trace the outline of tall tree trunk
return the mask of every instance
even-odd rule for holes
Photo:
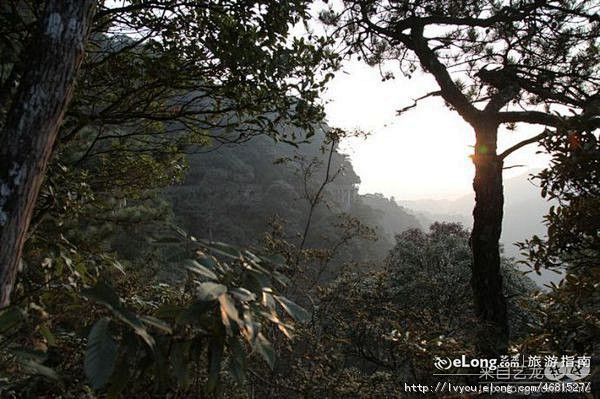
[[[503,191],[502,174],[503,162],[497,155],[496,149],[497,133],[498,125],[484,123],[476,127],[476,144],[473,159],[475,166],[475,177],[473,183],[475,194],[475,207],[473,213],[474,222],[470,242],[473,256],[472,285],[476,313],[482,323],[478,339],[478,348],[481,353],[492,356],[506,351],[508,340],[508,327],[506,301],[502,289],[502,278],[500,268],[500,260],[499,241],[501,233],[503,213]]]
[[[57,134],[63,119],[64,113],[71,98],[75,79],[82,60],[96,0],[48,0],[32,45],[25,56],[27,63],[0,136],[0,308],[8,306],[15,280],[29,223]]]

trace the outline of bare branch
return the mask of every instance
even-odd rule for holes
[[[521,122],[544,125],[544,126],[557,127],[563,123],[563,119],[555,115],[539,111],[509,111],[505,112],[500,112],[496,114],[496,121],[499,123],[514,123]]]
[[[409,106],[404,107],[396,111],[396,114],[399,115],[417,106],[419,101],[434,96],[441,96],[441,91],[437,90],[439,91],[434,91],[426,94],[416,99],[413,99],[413,104]]]
[[[528,165],[520,164],[516,164],[518,165],[513,165],[501,168],[504,170],[506,170],[514,168],[523,167],[527,166]]]
[[[302,237],[302,240],[299,247],[300,252],[304,248],[312,220],[313,214],[316,207],[320,200],[323,191],[327,184],[331,183],[331,168],[333,155],[337,144],[337,140],[332,140],[329,152],[325,176],[324,181],[323,181],[314,197],[310,201],[310,208],[309,212]]]
[[[499,154],[498,158],[503,159],[515,151],[527,145],[535,143],[542,139],[548,135],[549,131],[550,130],[546,129],[541,133],[528,139],[522,141],[514,145],[506,150],[500,154]]]

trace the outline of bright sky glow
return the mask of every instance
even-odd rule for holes
[[[443,198],[454,198],[470,192],[474,171],[470,157],[475,136],[469,125],[453,111],[447,109],[440,98],[430,98],[419,102],[418,106],[397,117],[396,110],[413,103],[412,99],[438,89],[432,77],[422,74],[414,74],[410,80],[401,76],[392,81],[382,82],[378,70],[356,61],[350,61],[329,85],[325,98],[328,102],[326,109],[329,125],[349,129],[361,129],[372,133],[367,139],[355,138],[348,139],[341,146],[343,151],[349,154],[356,172],[361,177],[360,193],[379,192],[398,199]],[[521,174],[530,169],[544,167],[548,158],[535,154],[536,146],[530,145],[512,154],[505,162],[505,166],[520,164],[526,166],[505,170],[505,178]],[[541,132],[541,126],[522,126],[512,132],[500,133],[499,150],[507,148],[513,144]]]

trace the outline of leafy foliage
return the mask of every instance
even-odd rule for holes
[[[251,252],[224,244],[191,240],[185,234],[179,238],[197,257],[186,262],[188,278],[182,284],[174,285],[152,282],[153,278],[141,281],[121,273],[115,276],[115,283],[128,285],[127,300],[122,299],[112,285],[100,280],[92,286],[80,290],[80,295],[88,299],[87,303],[72,297],[71,309],[90,315],[104,315],[94,322],[87,337],[87,347],[83,362],[85,373],[92,387],[96,389],[107,388],[111,396],[136,392],[142,380],[145,390],[193,392],[204,388],[191,385],[192,379],[205,378],[205,390],[214,391],[220,378],[221,364],[228,362],[233,376],[242,381],[246,373],[247,356],[255,352],[271,366],[275,367],[275,353],[269,340],[265,336],[268,322],[291,337],[294,321],[307,321],[308,315],[305,310],[286,298],[277,294],[276,286],[285,287],[288,279],[281,273],[285,267],[277,258],[258,256]],[[8,330],[18,328],[19,310],[14,308],[2,313],[3,329]],[[76,335],[63,336],[52,344],[67,349],[79,340]],[[40,363],[31,362],[37,367],[36,374],[57,376],[43,363],[57,355],[52,355]],[[71,323],[79,324],[81,320],[62,313],[63,320],[56,327],[63,329]],[[203,371],[197,359],[204,352],[207,357],[207,369]],[[180,248],[181,244],[175,243],[175,236],[171,245]],[[148,283],[153,284],[148,291]]]
[[[84,367],[85,373],[93,388],[98,389],[103,387],[108,381],[114,370],[116,358],[117,358],[118,345],[111,335],[109,328],[110,320],[103,317],[97,321],[91,329],[88,338],[87,348],[84,363]]]
[[[374,260],[391,246],[386,238],[415,221],[392,202],[379,197],[362,198],[354,193],[359,180],[346,157],[337,151],[335,142],[324,140],[323,111],[319,96],[340,62],[328,38],[294,36],[295,26],[308,20],[311,2],[298,0],[282,2],[158,1],[100,2],[81,75],[35,209],[12,307],[0,311],[0,396],[73,398],[158,396],[173,397],[397,397],[401,381],[424,382],[431,377],[432,355],[473,353],[472,298],[467,287],[470,261],[466,231],[459,226],[435,224],[428,233],[412,230],[402,233],[383,266]],[[597,138],[585,131],[595,111],[585,96],[597,83],[597,42],[597,19],[592,25],[587,1],[558,10],[551,1],[532,13],[525,2],[506,8],[494,3],[419,2],[348,2],[347,15],[373,17],[387,13],[401,22],[415,6],[415,17],[435,22],[453,15],[458,26],[430,39],[453,71],[467,63],[469,79],[455,85],[472,101],[500,92],[499,77],[516,78],[523,92],[514,101],[528,106],[568,104],[586,111],[576,118],[578,133],[547,136],[546,148],[555,154],[554,167],[541,175],[546,194],[565,202],[549,216],[549,240],[534,239],[528,249],[539,267],[568,263],[569,274],[562,286],[541,299],[539,309],[525,299],[532,285],[504,262],[505,291],[510,296],[512,333],[526,345],[588,351],[595,346],[597,294]],[[28,49],[43,2],[0,2],[0,127],[28,59]],[[413,74],[417,64],[392,41],[360,31],[366,25],[347,24],[348,50],[362,52],[371,65],[390,58],[401,60],[404,73]],[[476,12],[492,19],[493,29],[462,27]],[[406,224],[386,225],[376,245],[372,240],[387,211]],[[549,327],[546,336],[530,332],[528,323],[542,319]],[[323,20],[337,24],[342,17],[334,12],[323,14]],[[267,135],[292,146],[283,147],[256,135]],[[456,42],[464,43],[463,54],[452,51]],[[515,60],[507,44],[523,53]]]
[[[320,290],[320,295],[313,302],[314,309],[312,322],[299,328],[303,344],[283,351],[281,357],[286,363],[280,366],[271,386],[264,387],[262,393],[266,397],[336,397],[371,398],[403,395],[403,383],[435,383],[433,362],[434,356],[475,355],[474,337],[479,324],[473,313],[472,295],[469,286],[471,260],[468,245],[469,232],[458,224],[433,224],[427,233],[414,229],[398,234],[396,245],[389,254],[381,268],[374,270],[351,269]],[[514,338],[526,336],[533,316],[522,302],[529,303],[535,286],[506,259],[503,268],[507,292],[510,298],[511,324]]]
[[[1,312],[0,366],[1,394],[24,396],[54,395],[81,397],[93,395],[88,383],[111,397],[135,393],[186,390],[217,390],[221,364],[231,359],[239,377],[244,376],[246,350],[261,353],[272,366],[275,355],[262,330],[267,319],[289,332],[292,319],[274,299],[263,306],[262,301],[277,293],[276,280],[283,277],[274,264],[235,247],[214,244],[208,255],[194,260],[203,267],[201,276],[180,268],[172,273],[167,267],[195,256],[191,239],[170,240],[171,209],[159,192],[182,177],[186,162],[182,153],[195,151],[213,141],[233,143],[258,134],[286,137],[282,124],[300,126],[309,137],[323,115],[318,95],[333,74],[322,70],[336,67],[337,57],[328,50],[326,38],[294,38],[289,28],[307,18],[308,1],[268,2],[258,7],[251,3],[209,2],[129,2],[119,4],[99,2],[76,92],[65,118],[36,209],[23,258],[23,271],[15,291],[13,307]],[[36,28],[43,2],[10,1],[0,4],[0,93],[0,124],[28,61],[27,45]],[[197,287],[210,282],[219,286],[214,299],[199,301]],[[24,357],[20,348],[32,348],[44,356]],[[297,317],[302,311],[284,302]],[[47,378],[61,379],[62,384],[51,384]],[[109,336],[119,348],[115,356]],[[187,286],[179,276],[190,274]],[[169,284],[156,276],[170,275]]]
[[[551,208],[545,219],[548,235],[543,238],[535,236],[519,245],[526,256],[525,262],[534,270],[545,268],[561,271],[565,276],[558,286],[553,285],[549,293],[538,297],[543,322],[540,329],[524,344],[532,348],[542,347],[551,350],[569,350],[578,353],[593,353],[597,350],[600,325],[597,310],[600,300],[597,288],[600,277],[598,266],[600,261],[600,213],[600,177],[599,173],[600,149],[597,133],[584,131],[563,135],[557,134],[549,136],[544,142],[544,148],[552,157],[552,165],[534,177],[541,182],[543,196],[558,201],[558,205]]]

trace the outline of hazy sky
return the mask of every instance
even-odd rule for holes
[[[431,98],[420,102],[418,106],[400,116],[396,116],[396,110],[413,103],[412,99],[438,88],[432,78],[423,74],[414,74],[411,80],[397,75],[395,80],[382,82],[378,70],[356,61],[350,61],[330,84],[325,98],[329,101],[326,108],[329,125],[349,129],[358,128],[372,132],[367,139],[348,139],[342,146],[343,151],[349,154],[355,169],[362,181],[360,188],[361,193],[378,192],[401,199],[438,198],[452,198],[470,192],[474,169],[469,157],[474,143],[474,134],[470,127],[454,112],[447,109],[439,98]],[[506,159],[505,166],[523,164],[527,166],[504,171],[506,177],[522,174],[529,169],[543,167],[547,161],[545,157],[535,154],[536,146],[530,145],[514,153]],[[517,142],[541,132],[541,126],[523,126],[515,131],[500,133],[499,150],[504,149]]]

